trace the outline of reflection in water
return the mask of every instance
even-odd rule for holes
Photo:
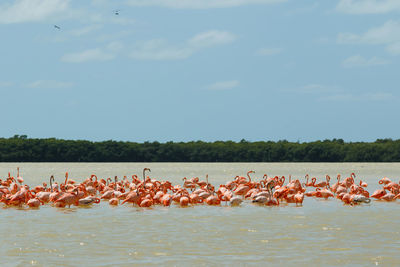
[[[134,207],[130,204],[111,208],[106,201],[92,207],[55,208],[46,205],[37,210],[3,207],[0,211],[0,233],[2,244],[0,255],[0,266],[74,266],[78,265],[89,266],[175,265],[264,265],[268,263],[274,265],[342,265],[346,266],[363,265],[397,265],[400,260],[400,236],[397,223],[400,218],[400,201],[390,203],[377,201],[353,207],[344,205],[336,199],[322,200],[306,197],[302,207],[296,207],[294,203],[277,207],[262,207],[246,201],[239,207],[219,206],[215,207],[199,205],[195,207],[181,208],[174,205],[168,208],[157,206],[149,209]],[[400,164],[256,164],[252,163],[218,164],[145,164],[141,163],[129,164],[25,164],[19,164],[22,176],[27,184],[35,186],[54,174],[59,183],[63,181],[64,174],[67,170],[73,180],[80,181],[94,173],[103,178],[136,174],[140,174],[144,167],[150,167],[152,171],[150,176],[161,180],[167,179],[175,183],[182,183],[182,177],[204,177],[208,172],[210,181],[216,185],[222,184],[238,175],[245,175],[248,170],[256,170],[255,179],[261,179],[264,173],[271,175],[290,175],[301,179],[307,172],[321,180],[327,174],[334,176],[339,172],[346,176],[353,172],[357,175],[356,180],[361,179],[369,184],[368,189],[372,193],[378,186],[377,181],[385,175],[396,180],[400,171]],[[0,164],[0,176],[5,177],[9,171],[15,170],[18,164]]]

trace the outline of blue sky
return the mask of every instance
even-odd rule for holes
[[[0,99],[2,107],[0,136],[9,137],[15,134],[24,134],[36,138],[54,137],[66,139],[148,141],[234,140],[262,141],[267,140],[311,141],[322,139],[342,138],[347,141],[373,141],[378,138],[399,138],[400,125],[397,121],[399,113],[400,0],[334,0],[330,1],[292,0],[121,0],[117,1],[95,0],[3,0],[0,4]]]

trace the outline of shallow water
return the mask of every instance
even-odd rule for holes
[[[0,266],[133,266],[154,265],[181,266],[254,265],[315,266],[397,266],[400,261],[400,231],[398,224],[400,217],[400,201],[389,203],[377,201],[355,207],[345,206],[337,199],[321,200],[306,197],[301,208],[291,204],[278,207],[260,207],[247,202],[236,208],[223,205],[215,207],[198,205],[194,207],[182,208],[173,205],[167,208],[157,206],[149,209],[136,208],[130,205],[110,207],[106,201],[89,208],[76,207],[61,209],[45,205],[36,210],[0,207],[0,233],[1,239]],[[98,163],[94,164],[80,163],[28,163],[18,164],[0,163],[0,177],[6,177],[9,170],[16,176],[16,167],[20,165],[22,177],[28,185],[35,186],[48,179],[53,173],[59,183],[63,181],[64,173],[68,171],[72,180],[81,181],[93,173],[100,178],[137,174],[141,177],[143,167],[151,168],[150,177],[182,184],[182,177],[190,178],[198,176],[203,180],[207,172],[211,183],[217,186],[231,180],[237,175],[245,175],[248,170],[256,170],[255,179],[260,179],[265,172],[270,176],[283,175],[301,178],[307,173],[321,180],[327,173],[333,178],[339,173],[346,177],[352,172],[357,173],[356,182],[361,179],[369,184],[368,190],[371,194],[378,186],[377,180],[385,176],[395,181],[399,180],[400,164],[350,163],[346,164],[294,163],[231,163],[227,164],[185,163]]]

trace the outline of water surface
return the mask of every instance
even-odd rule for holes
[[[215,207],[199,205],[194,207],[183,208],[173,205],[167,208],[157,206],[148,210],[129,205],[110,207],[107,201],[89,208],[76,207],[61,209],[46,205],[37,210],[7,208],[0,204],[0,233],[1,239],[0,266],[141,266],[146,265],[187,266],[254,265],[317,266],[396,266],[400,261],[400,232],[398,224],[400,220],[400,201],[390,203],[374,201],[369,204],[355,207],[345,206],[337,199],[323,200],[305,198],[302,208],[291,204],[278,207],[260,207],[247,202],[236,208],[223,205]],[[0,163],[0,176],[5,178],[10,170],[16,176],[16,167],[20,166],[22,176],[27,184],[34,186],[40,184],[54,174],[58,182],[62,182],[66,170],[71,178],[80,182],[93,173],[102,178],[136,174],[140,177],[144,167],[151,168],[150,177],[182,184],[182,178],[198,176],[202,179],[209,173],[210,182],[217,186],[231,180],[237,175],[245,175],[248,170],[256,170],[255,179],[260,179],[266,172],[269,176],[282,175],[301,178],[307,173],[321,180],[327,173],[335,178],[337,173],[347,176],[352,172],[357,173],[356,181],[361,179],[369,184],[368,189],[371,193],[378,188],[378,180],[385,176],[395,181],[399,180],[400,164],[351,163],[337,164],[303,163],[230,163],[224,164],[204,163],[28,163],[18,164]]]

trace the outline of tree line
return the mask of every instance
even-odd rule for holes
[[[183,142],[168,142],[164,143],[154,142],[135,143],[137,142],[108,141],[96,142],[81,140],[65,140],[53,138],[39,139],[29,138],[25,135],[17,135],[10,138],[0,138],[0,162],[400,162],[400,140],[384,139],[379,139],[374,142],[345,142],[341,139],[328,140],[309,142],[291,142],[284,140],[275,142],[271,141],[250,142],[245,140],[239,142],[227,141],[205,142],[201,141]]]

